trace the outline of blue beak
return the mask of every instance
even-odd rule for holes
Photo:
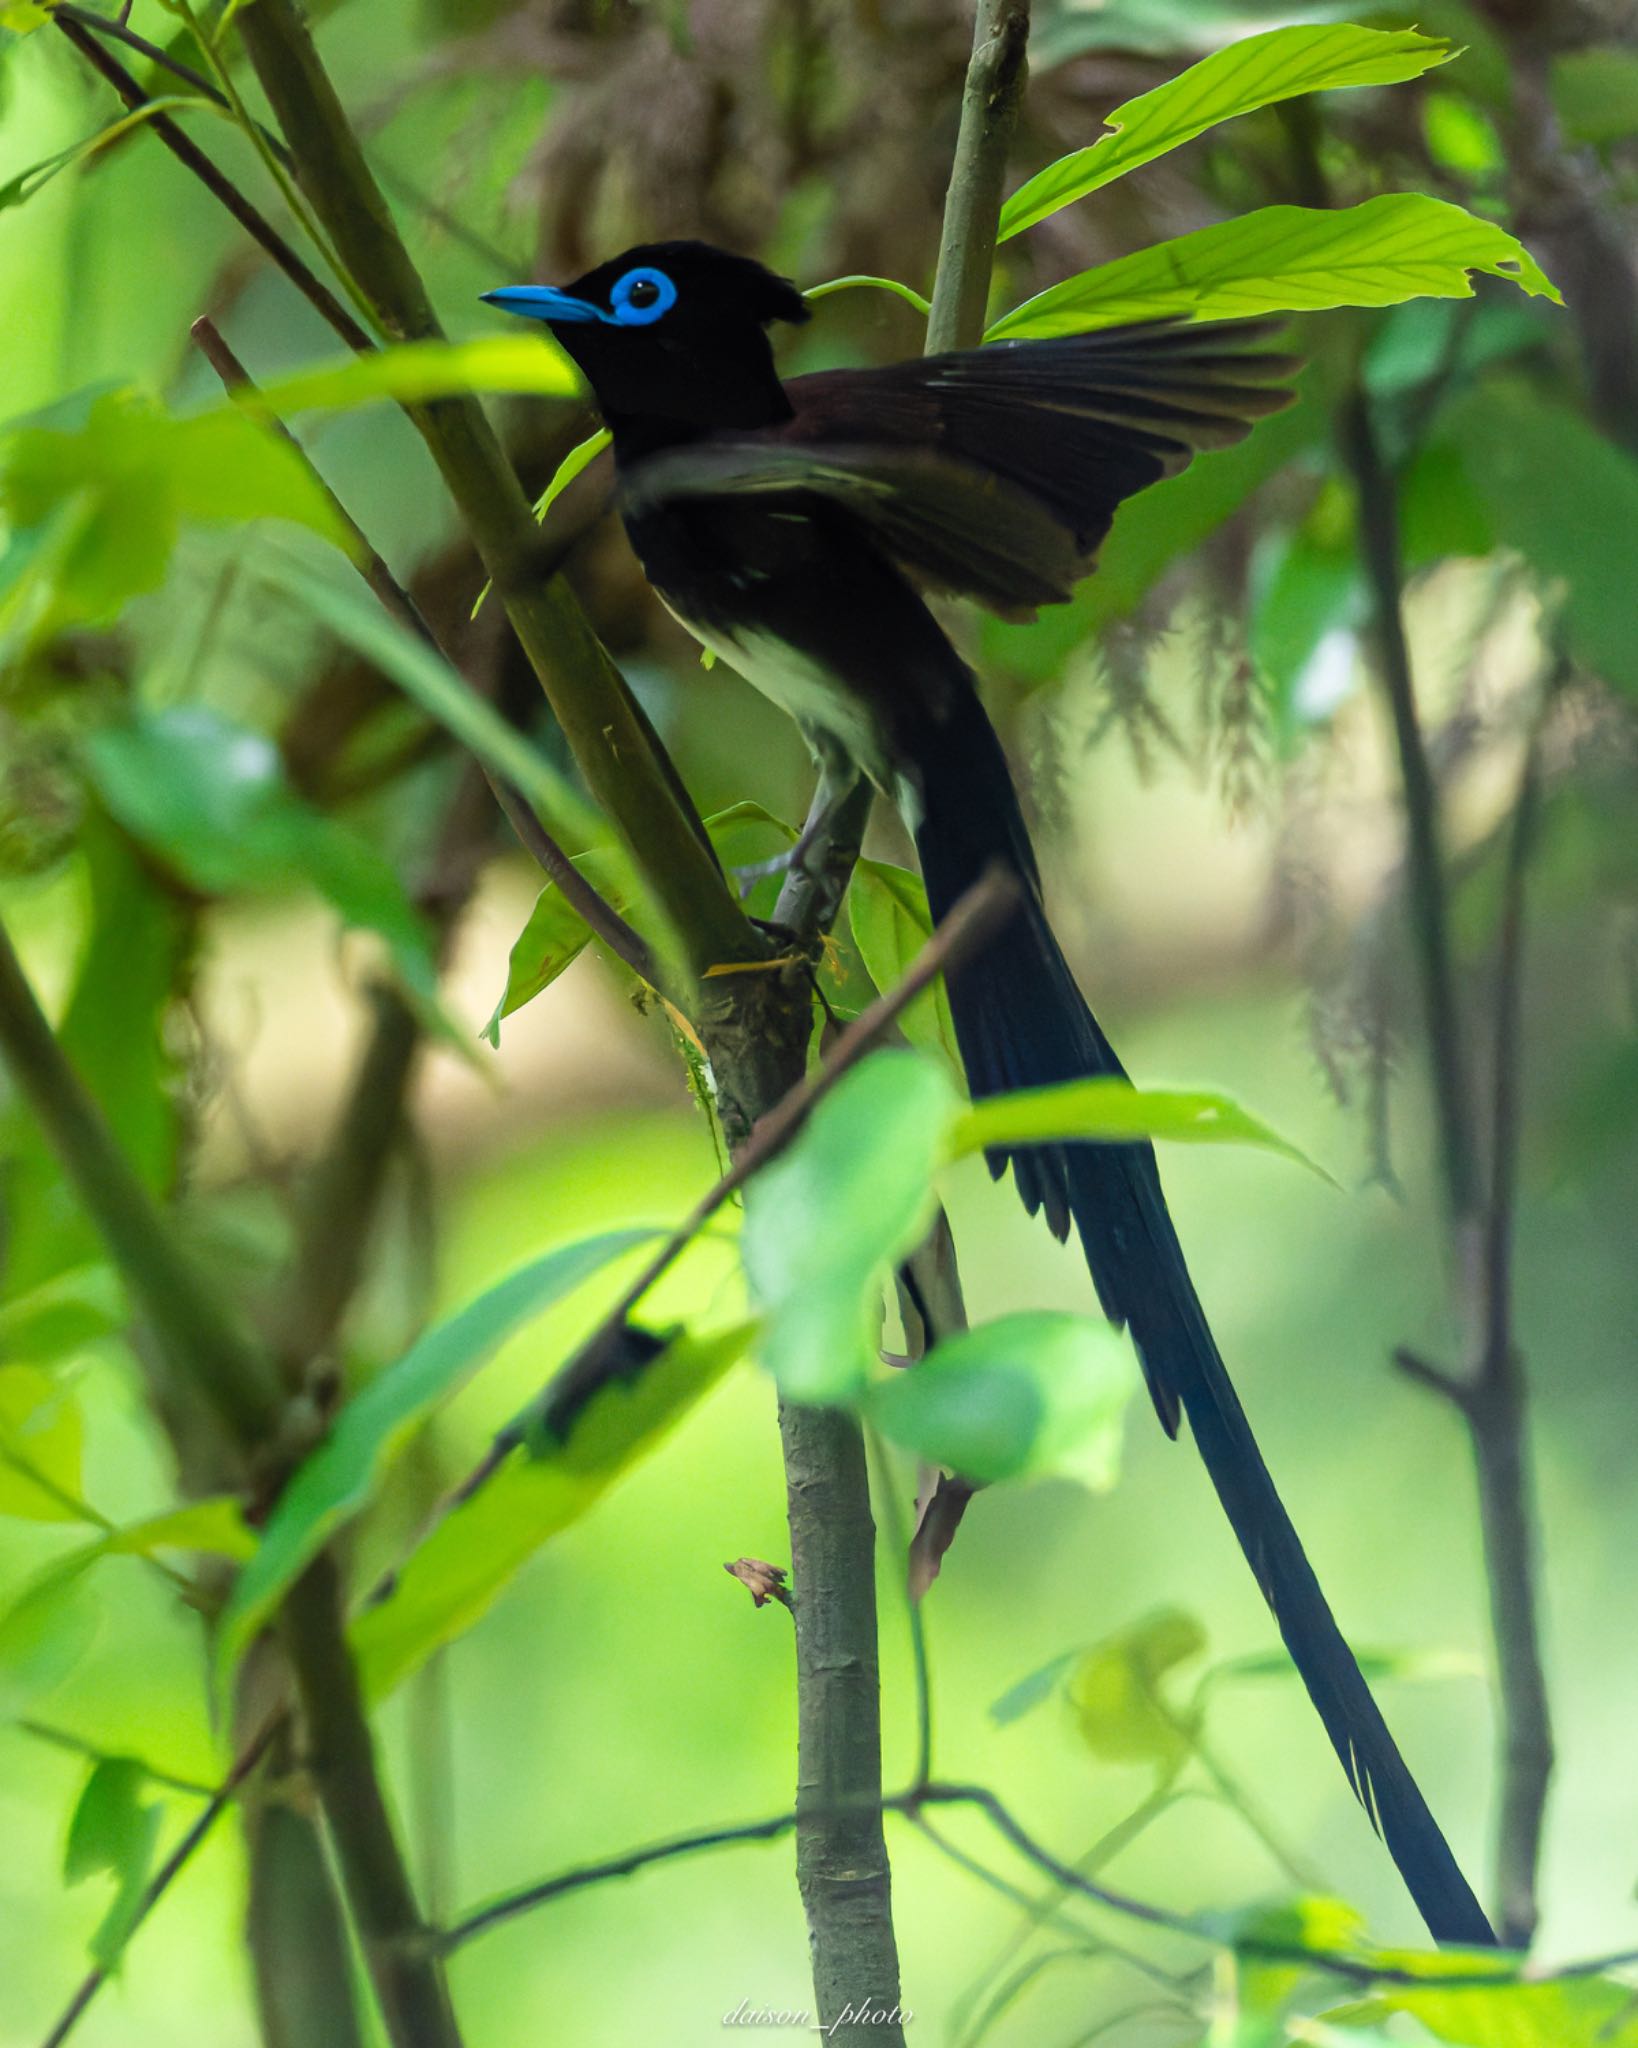
[[[482,301],[512,314],[550,324],[586,323],[609,320],[610,316],[597,306],[554,287],[544,286],[516,286],[502,288],[481,294]]]

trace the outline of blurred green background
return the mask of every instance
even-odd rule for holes
[[[1337,192],[1441,190],[1514,227],[1564,286],[1569,310],[1505,297],[1310,323],[1307,396],[1269,460],[1217,487],[1205,462],[1148,518],[1124,581],[1034,628],[965,625],[1033,800],[1058,930],[1134,1078],[1226,1089],[1327,1165],[1339,1189],[1253,1152],[1172,1149],[1162,1165],[1207,1311],[1337,1614],[1358,1646],[1437,1655],[1382,1684],[1383,1705],[1467,1868],[1486,1867],[1495,1787],[1485,1597],[1467,1440],[1456,1416],[1392,1368],[1398,1344],[1449,1359],[1453,1340],[1418,1008],[1402,930],[1402,849],[1391,738],[1370,680],[1350,494],[1332,451],[1329,408],[1359,350],[1405,482],[1412,654],[1446,815],[1463,998],[1478,1043],[1491,1017],[1499,849],[1566,572],[1593,644],[1630,618],[1631,371],[1638,56],[1619,8],[1499,6],[1348,15],[1453,34],[1469,53],[1421,85],[1327,101],[1322,153]],[[353,2],[321,11],[321,42],[453,334],[492,331],[476,294],[508,280],[563,277],[641,235],[690,232],[758,251],[803,282],[863,270],[927,284],[970,25],[946,0]],[[399,1808],[434,1913],[647,1839],[782,1810],[793,1788],[789,1618],[749,1606],[722,1562],[788,1554],[771,1385],[747,1361],[386,1712],[382,1727]],[[1543,1954],[1558,1959],[1638,1942],[1631,1370],[1638,1319],[1632,680],[1582,653],[1542,736],[1545,799],[1527,932],[1516,1324],[1534,1395],[1547,1651],[1559,1746],[1543,1880]],[[123,707],[200,704],[275,738],[301,792],[413,868],[457,772],[447,747],[241,569],[257,532],[188,528],[160,585],[120,615],[18,643],[0,689],[0,904],[49,1003],[61,1005],[92,928],[91,854],[108,830],[76,749]],[[487,1049],[426,1054],[344,1361],[359,1378],[528,1255],[610,1223],[675,1220],[718,1172],[713,1142],[666,1031],[590,950]],[[979,1496],[927,1602],[940,1772],[990,1783],[1061,1854],[1076,1855],[1143,1799],[1154,1772],[1091,1754],[1060,1697],[1000,1728],[990,1706],[1036,1667],[1171,1607],[1199,1618],[1213,1660],[1273,1648],[1273,1629],[1196,1461],[1134,1410],[1120,1483],[1099,1497],[1059,1480]],[[190,891],[146,851],[141,867],[190,919],[190,969],[161,1004],[135,996],[130,1033],[162,1036],[190,1219],[248,1296],[286,1242],[290,1192],[325,1135],[367,1024],[368,953],[310,893]],[[187,323],[209,308],[259,377],[335,353],[330,336],[151,137],[135,133],[0,214],[0,358],[8,416],[102,385],[206,396]],[[463,1951],[453,1984],[472,2042],[713,2043],[736,2005],[806,2006],[806,1947],[787,1842],[734,1848],[570,1896]],[[221,1769],[194,1617],[135,1559],[99,1568],[92,1646],[27,1712],[60,1732],[207,1781]],[[703,672],[605,532],[572,573],[708,811],[747,797],[799,818],[808,774],[796,736],[725,669]],[[58,1881],[84,1758],[0,1722],[0,2042],[36,2042],[80,1972],[110,1887]],[[1212,1746],[1289,1858],[1393,1941],[1419,1933],[1293,1679],[1262,1677],[1213,1693]],[[231,1823],[198,1856],[75,2035],[87,2048],[230,2047],[256,2039],[241,1940],[243,1857]],[[1327,17],[1121,2],[1040,9],[1020,171],[1094,137],[1102,112],[1246,27]],[[998,303],[1090,262],[1282,194],[1283,135],[1260,115],[1007,248]],[[413,432],[380,407],[324,423],[309,444],[354,514],[439,620],[464,619],[481,581]],[[900,1824],[890,1831],[906,1988],[922,2040],[948,2040],[975,1980],[1018,1933],[1020,1913]],[[359,1539],[362,1584],[617,1294],[617,1268],[517,1339],[422,1440]],[[1172,1807],[1110,1867],[1112,1882],[1186,1910],[1288,1897],[1292,1880],[1239,1812],[1195,1798]],[[86,1415],[86,1496],[117,1522],[165,1506],[177,1482],[118,1339],[61,1358]],[[948,1189],[972,1309],[1090,1305],[1084,1270],[970,1164]],[[0,181],[90,133],[113,101],[45,28],[0,57]],[[446,1008],[476,1046],[537,883],[487,820],[464,851],[478,879],[444,976]],[[1158,1994],[1119,1957],[1080,1955],[1044,1970],[988,2038],[1066,2044]],[[828,301],[791,355],[803,367],[914,352],[918,322],[898,300],[860,292]],[[882,1546],[888,1782],[913,1766],[913,1700],[900,1573]],[[573,405],[496,406],[531,490],[586,427]],[[658,1313],[733,1315],[738,1268],[715,1241],[666,1282]],[[0,1518],[0,1586],[16,1586],[67,1545],[59,1526]],[[1521,402],[1556,457],[1496,484],[1480,458]],[[1175,2005],[1120,2018],[1106,2038],[1143,2045],[1199,2037]],[[518,696],[494,617],[469,632],[469,659]],[[247,184],[261,175],[236,134],[192,123]],[[945,1829],[1033,1891],[972,1821]],[[140,4],[132,25],[167,43],[177,24]],[[1551,536],[1531,559],[1520,491]]]

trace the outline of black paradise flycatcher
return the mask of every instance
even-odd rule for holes
[[[1009,612],[1064,600],[1092,566],[1119,503],[1288,404],[1296,359],[1262,350],[1276,323],[1152,323],[779,380],[766,326],[810,317],[798,290],[757,263],[694,241],[636,247],[564,288],[515,286],[484,295],[501,309],[545,322],[587,377],[612,435],[619,511],[651,585],[685,628],[797,719],[835,798],[865,777],[895,800],[915,840],[935,921],[997,860],[1025,882],[1023,907],[975,962],[950,975],[948,996],[973,1097],[1124,1071],[1077,986],[1045,916],[1035,858],[1002,749],[968,670],[918,594],[917,582]],[[1182,1414],[1348,1778],[1437,1941],[1489,1945],[1495,1937],[1395,1744],[1319,1586],[1222,1363],[1183,1258],[1149,1143],[1016,1146],[989,1159],[1062,1240],[1074,1222],[1104,1311],[1131,1331],[1162,1426],[1174,1437]]]

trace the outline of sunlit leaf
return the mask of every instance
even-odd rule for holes
[[[501,1023],[544,991],[572,964],[592,937],[591,930],[555,883],[548,882],[542,889],[526,923],[510,950],[506,986],[481,1035],[498,1050]],[[601,848],[573,857],[573,866],[620,913],[626,912],[634,889],[631,862],[621,849]]]
[[[856,864],[847,897],[850,928],[864,968],[879,993],[894,988],[930,937],[933,927],[924,883],[918,874],[882,861],[862,859]],[[898,1023],[913,1045],[942,1054],[959,1074],[963,1071],[944,982],[941,977],[902,1012]]]
[[[1130,1339],[1101,1318],[1039,1311],[1002,1317],[942,1340],[916,1365],[874,1382],[864,1397],[864,1412],[883,1435],[925,1460],[976,1480],[990,1482],[1048,1472],[1068,1473],[1100,1488],[1112,1484],[1118,1468],[1122,1422],[1128,1400],[1140,1377]]]
[[[865,1383],[876,1347],[876,1313],[883,1278],[891,1264],[918,1240],[932,1218],[931,1184],[956,1098],[945,1069],[913,1052],[879,1051],[866,1059],[822,1102],[792,1146],[749,1183],[741,1245],[747,1276],[765,1319],[758,1352],[788,1398],[818,1402],[846,1400]]]
[[[326,1438],[299,1468],[267,1521],[260,1546],[239,1577],[218,1626],[218,1671],[228,1673],[280,1598],[333,1532],[368,1505],[378,1484],[416,1430],[438,1406],[451,1397],[510,1336],[612,1260],[648,1241],[654,1233],[628,1228],[562,1246],[507,1276],[450,1318],[438,1324],[344,1406]]]
[[[1305,1154],[1224,1094],[1201,1090],[1139,1089],[1118,1077],[1097,1077],[991,1097],[972,1105],[958,1117],[952,1130],[951,1146],[957,1156],[994,1147],[1071,1140],[1114,1142],[1153,1139],[1190,1143],[1249,1145],[1278,1153],[1329,1179]]]
[[[724,1331],[678,1336],[632,1377],[612,1380],[576,1414],[565,1441],[514,1451],[483,1488],[444,1519],[397,1572],[390,1597],[359,1614],[350,1632],[367,1693],[379,1699],[434,1650],[472,1628],[541,1545],[584,1515],[611,1485],[650,1452],[718,1382],[751,1343],[756,1325],[743,1323]]]
[[[1414,2017],[1436,2040],[1469,2048],[1633,2048],[1638,2042],[1638,2008],[1631,1986],[1607,1977],[1587,1977],[1544,1983],[1510,1983],[1492,1988],[1481,1986],[1430,1988],[1378,1985],[1372,2003],[1385,2013]],[[1455,1953],[1439,1959],[1450,1970],[1475,1975],[1475,1967],[1495,1967],[1494,1959],[1468,1951],[1459,1964]],[[1413,1960],[1395,1953],[1380,1960],[1400,1964]]]
[[[346,408],[386,399],[409,403],[462,394],[488,392],[571,398],[581,390],[581,379],[572,362],[546,334],[528,333],[491,335],[463,342],[422,341],[400,344],[292,374],[259,387],[253,401],[255,408],[281,415],[316,409]]]
[[[41,1521],[82,1521],[76,1505],[82,1492],[83,1423],[73,1390],[32,1365],[19,1364],[0,1367],[0,1514]]]
[[[1414,78],[1456,55],[1455,47],[1408,29],[1384,31],[1346,25],[1277,28],[1218,50],[1173,79],[1114,110],[1105,120],[1110,133],[1034,175],[1006,202],[1001,214],[1000,237],[1003,241],[1140,166],[1158,158],[1219,123],[1269,105],[1318,90],[1387,84]]]
[[[1193,1749],[1196,1731],[1190,1710],[1167,1699],[1164,1681],[1176,1668],[1202,1654],[1207,1638],[1199,1621],[1183,1610],[1161,1609],[1083,1652],[1073,1666],[1065,1688],[1082,1738],[1095,1755],[1110,1761],[1151,1763],[1164,1771],[1176,1768]]]
[[[1505,277],[1529,294],[1559,301],[1559,293],[1518,239],[1497,225],[1448,202],[1415,193],[1393,193],[1346,208],[1269,207],[1196,231],[1079,274],[1035,296],[994,324],[986,340],[1057,336],[1124,322],[1165,317],[1221,319],[1349,306],[1386,306],[1417,297],[1470,298],[1474,272]]]

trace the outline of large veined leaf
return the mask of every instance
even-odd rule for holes
[[[1339,24],[1277,28],[1218,50],[1172,80],[1115,109],[1107,118],[1107,135],[1042,170],[1011,196],[1001,211],[999,237],[1002,241],[1229,119],[1313,91],[1394,83],[1415,77],[1455,56],[1455,46],[1408,29],[1387,31]]]
[[[957,1098],[946,1069],[915,1053],[891,1050],[874,1053],[835,1087],[788,1150],[754,1178],[747,1189],[741,1250],[752,1292],[765,1318],[758,1352],[788,1398],[812,1402],[845,1401],[859,1392],[871,1371],[881,1283],[892,1261],[916,1243],[931,1219],[933,1174],[944,1156],[945,1136]]]
[[[559,1248],[511,1274],[430,1331],[343,1408],[329,1434],[295,1474],[268,1520],[259,1549],[241,1574],[221,1618],[217,1643],[217,1669],[226,1675],[290,1585],[336,1529],[367,1506],[375,1486],[417,1428],[517,1330],[610,1261],[651,1239],[653,1232],[629,1229],[610,1232]]]
[[[1122,1417],[1140,1376],[1134,1351],[1125,1333],[1099,1318],[1063,1313],[1026,1313],[1001,1317],[941,1341],[917,1364],[873,1383],[862,1398],[863,1411],[884,1436],[923,1459],[975,1480],[992,1482],[1049,1472],[1069,1473],[1100,1489],[1112,1483],[1117,1468]]]
[[[1417,193],[1395,193],[1342,209],[1273,206],[1179,237],[1079,274],[1042,292],[996,322],[986,340],[1060,336],[1110,325],[1155,318],[1227,319],[1346,306],[1379,307],[1418,297],[1471,298],[1475,271],[1507,278],[1527,293],[1561,302],[1557,290],[1518,239],[1499,226],[1448,202]]]
[[[604,1492],[653,1449],[716,1384],[749,1346],[756,1326],[742,1323],[724,1331],[677,1336],[633,1376],[612,1379],[575,1416],[564,1441],[538,1443],[516,1450],[478,1492],[442,1520],[396,1574],[390,1596],[357,1616],[349,1632],[367,1695],[379,1699],[435,1650],[472,1628],[541,1545],[586,1514]]]

